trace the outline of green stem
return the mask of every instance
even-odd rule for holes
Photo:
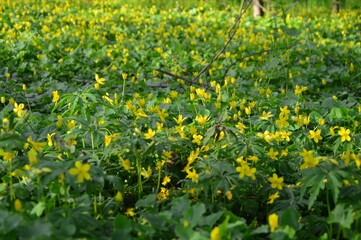
[[[161,173],[161,168],[162,170],[161,166],[158,171],[158,179],[156,193],[158,193],[160,188]]]
[[[326,194],[327,208],[328,214],[330,217],[331,213],[330,203],[329,196],[329,192],[327,188],[326,190]],[[332,239],[333,239],[333,229],[332,224],[333,223],[329,224],[329,237],[327,238]]]
[[[137,175],[138,191],[138,198],[141,198],[142,190],[143,192],[141,177],[141,163],[140,159],[141,160],[139,155],[138,154],[136,150],[133,152],[135,152],[136,160]]]

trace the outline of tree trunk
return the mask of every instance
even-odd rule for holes
[[[253,0],[253,12],[254,18],[262,17],[264,15],[263,4],[263,0]]]
[[[333,11],[334,13],[338,13],[340,9],[340,5],[338,0],[333,0]]]

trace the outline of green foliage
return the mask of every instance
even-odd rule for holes
[[[361,21],[359,10],[308,17],[311,4],[299,11],[287,1],[278,1],[270,7],[274,15],[255,20],[247,11],[226,51],[195,82],[189,82],[212,58],[228,39],[228,31],[238,14],[237,2],[218,5],[193,3],[175,5],[167,0],[162,7],[125,4],[117,0],[97,1],[48,1],[43,4],[30,0],[26,1],[5,1],[0,4],[1,19],[0,24],[0,87],[0,233],[0,239],[305,239],[356,239],[360,238],[361,204],[354,199],[361,199],[361,137],[360,133],[361,111],[360,79],[361,57],[359,33]],[[167,71],[183,77],[179,80],[163,72]]]

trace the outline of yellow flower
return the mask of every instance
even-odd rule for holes
[[[229,201],[233,199],[233,195],[231,191],[229,189],[226,193],[226,196]]]
[[[182,124],[185,119],[186,118],[182,118],[184,117],[180,114],[179,113],[178,118],[173,118],[176,122],[178,125],[182,125]]]
[[[126,212],[125,211],[125,215],[130,216],[128,217],[133,217],[137,214],[134,212],[134,208],[128,208]]]
[[[115,197],[115,200],[119,202],[123,202],[123,197],[122,193],[118,191]]]
[[[49,134],[50,133],[47,134],[48,146],[50,147],[54,146],[53,145],[52,137],[57,133],[53,133]]]
[[[320,129],[319,129],[315,131],[311,130],[309,132],[308,138],[313,139],[315,143],[318,143],[320,139],[321,140],[322,140],[321,131]]]
[[[196,183],[198,182],[198,178],[199,176],[195,169],[192,169],[192,171],[190,170],[187,171],[187,175],[186,178],[188,178],[192,180],[192,181]]]
[[[165,176],[162,182],[162,185],[166,186],[171,180],[169,176]]]
[[[76,161],[75,164],[75,168],[71,168],[69,171],[69,174],[72,175],[77,176],[77,181],[78,183],[82,183],[84,182],[84,178],[85,180],[89,180],[91,179],[91,175],[88,173],[91,167],[89,163],[83,164],[82,162],[78,161]]]
[[[271,112],[267,112],[263,111],[262,114],[263,115],[258,118],[261,120],[269,120],[270,117],[273,117],[273,114]]]
[[[347,140],[347,141],[351,141],[350,132],[350,130],[343,127],[342,126],[338,132],[338,135],[342,136],[341,137],[341,141],[343,142]]]
[[[192,143],[197,143],[195,144],[201,145],[201,141],[203,138],[203,136],[195,134],[194,133]]]
[[[31,166],[33,166],[37,165],[39,161],[38,156],[38,155],[37,151],[33,148],[31,148],[28,152],[28,154],[27,152],[29,162]]]
[[[205,125],[206,123],[210,118],[210,117],[205,116],[197,115],[195,119],[200,125]]]
[[[213,228],[210,234],[210,239],[213,240],[221,240],[221,232],[219,227],[217,226]]]
[[[269,202],[268,200],[267,204],[273,204],[275,199],[279,198],[280,196],[279,197],[279,193],[277,190],[277,192],[269,196]]]
[[[274,160],[278,160],[277,155],[279,154],[278,151],[274,151],[274,150],[272,147],[267,154],[270,158]]]
[[[145,138],[145,139],[149,139],[153,138],[156,133],[156,131],[152,130],[153,129],[149,128],[147,133],[144,134]]]
[[[53,97],[52,102],[56,104],[59,100],[60,98],[59,94],[57,90],[53,91],[52,92]]]
[[[246,107],[245,109],[245,113],[248,115],[252,114],[251,113],[251,107]]]
[[[341,161],[342,159],[343,161],[346,166],[349,165],[350,160],[351,158],[351,154],[349,149],[347,149],[345,153],[345,155],[344,153],[341,157]]]
[[[95,89],[99,89],[100,85],[103,85],[105,81],[105,79],[103,78],[99,78],[98,74],[95,74],[95,79],[96,81],[94,85]]]
[[[275,230],[278,226],[278,215],[274,213],[268,216],[268,220],[271,232],[274,232]]]
[[[17,115],[18,117],[22,117],[25,111],[24,108],[25,107],[23,103],[19,104],[18,105],[15,101],[14,105],[14,109],[13,110]]]
[[[18,199],[17,198],[14,202],[14,207],[17,212],[21,212],[22,210],[22,204],[20,200]]]
[[[142,168],[141,173],[142,176],[147,179],[152,175],[152,170],[150,166],[148,166],[147,170],[144,168]]]
[[[283,186],[282,188],[282,184],[284,180],[284,178],[282,177],[279,178],[276,173],[273,173],[272,177],[269,178],[270,184],[271,182],[271,187],[274,188],[278,188],[276,189],[282,190]]]
[[[127,159],[124,160],[119,154],[118,156],[120,161],[123,167],[126,171],[129,171],[134,168],[131,166],[131,162]]]

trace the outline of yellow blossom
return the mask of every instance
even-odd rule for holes
[[[205,125],[206,123],[210,118],[210,117],[205,116],[197,115],[195,119],[200,125]]]
[[[283,186],[282,188],[282,184],[284,180],[284,178],[282,177],[279,178],[276,173],[273,173],[272,177],[269,178],[270,184],[271,182],[271,187],[274,188],[278,188],[276,189],[282,190]]]
[[[94,85],[95,89],[99,89],[100,87],[100,85],[104,85],[105,79],[106,78],[101,78],[97,75],[99,74],[95,74],[95,79],[96,81]]]
[[[152,170],[150,166],[148,166],[147,171],[144,167],[143,169],[142,167],[141,174],[145,179],[148,179],[152,174]]]
[[[343,127],[342,126],[338,132],[338,135],[342,136],[341,137],[341,141],[343,142],[347,141],[351,141],[350,132],[350,130]]]
[[[156,133],[155,131],[150,128],[149,128],[147,133],[144,133],[145,139],[149,139],[153,138]]]
[[[221,239],[221,234],[220,227],[217,226],[213,228],[210,234],[210,239],[213,240],[221,240],[222,238]]]
[[[60,98],[59,94],[57,90],[53,91],[52,92],[52,97],[53,95],[52,102],[56,104],[58,102]]]
[[[274,160],[278,160],[277,155],[280,153],[278,151],[274,151],[274,150],[272,147],[267,154],[270,158]]]
[[[162,185],[166,186],[171,180],[169,176],[166,176],[163,178]]]
[[[196,171],[195,169],[190,170],[190,168],[187,172],[186,170],[187,174],[186,178],[188,178],[192,180],[193,182],[198,183],[198,179],[199,175]]]
[[[195,144],[201,145],[201,141],[203,138],[203,136],[195,134],[194,133],[192,143],[197,143]]]
[[[263,111],[262,114],[263,115],[258,118],[261,120],[269,120],[269,118],[273,117],[273,114],[271,112],[267,112]]]
[[[31,166],[34,166],[38,164],[39,160],[37,151],[33,148],[31,148],[28,152],[28,154],[27,152],[29,162]]]
[[[269,202],[268,200],[267,204],[273,204],[275,199],[279,198],[280,196],[278,190],[277,192],[269,196]]]
[[[22,211],[22,202],[18,199],[17,198],[14,202],[14,207],[15,211],[20,212]]]
[[[278,226],[278,215],[274,213],[268,216],[268,221],[270,228],[271,232],[274,232],[275,230]]]
[[[24,115],[25,111],[24,109],[25,105],[23,103],[19,104],[15,102],[14,104],[14,108],[13,110],[17,115],[18,117],[22,117]]]
[[[82,162],[78,161],[76,161],[75,164],[75,168],[71,168],[69,171],[69,174],[77,177],[77,182],[79,183],[83,183],[85,178],[85,180],[89,180],[91,179],[91,175],[89,173],[90,168],[91,168],[90,164],[87,163],[83,164]]]
[[[123,197],[122,193],[118,191],[115,197],[115,200],[119,202],[123,202]]]
[[[134,208],[128,208],[125,213],[125,215],[131,217],[133,217],[137,214],[134,212]]]
[[[127,159],[123,159],[119,154],[118,156],[119,160],[121,163],[123,167],[126,171],[129,171],[134,168],[131,166],[131,162]]]
[[[180,114],[179,113],[178,118],[173,118],[178,125],[182,125],[183,121],[187,118],[182,118],[184,117]]]
[[[315,131],[311,130],[309,132],[308,138],[314,140],[315,143],[318,143],[320,139],[321,140],[322,140],[321,131],[320,129],[319,129]]]

